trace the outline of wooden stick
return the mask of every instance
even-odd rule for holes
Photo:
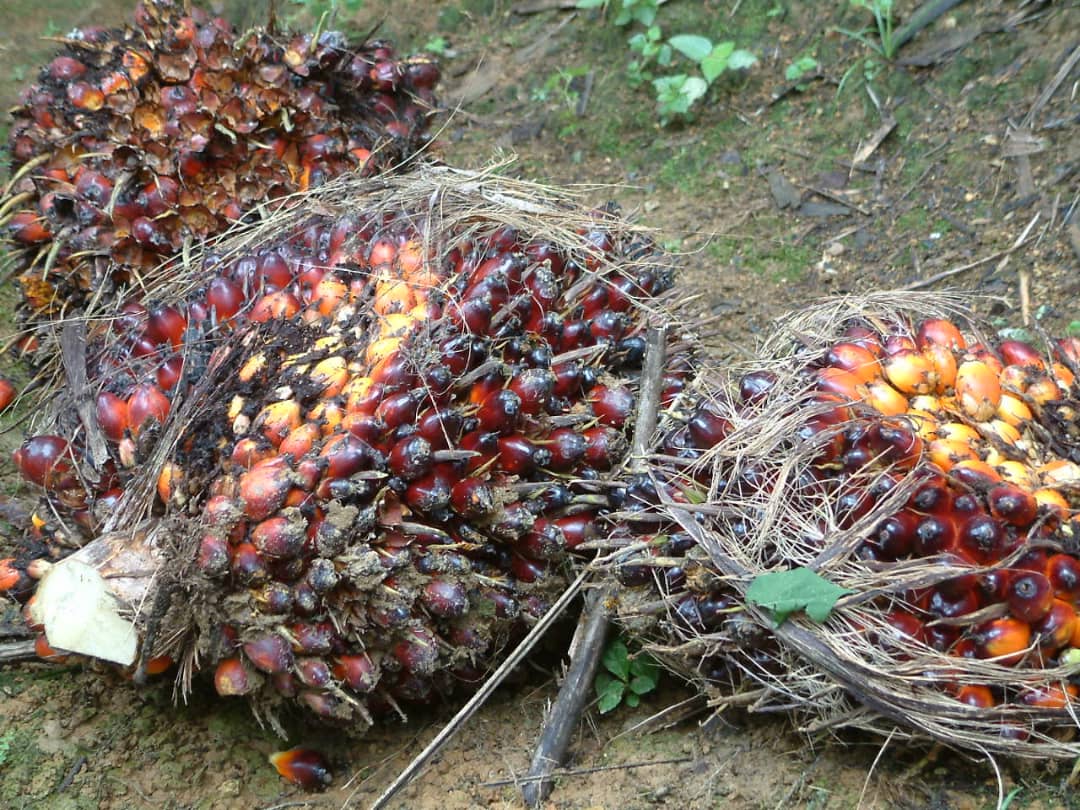
[[[522,788],[524,801],[530,807],[538,807],[547,797],[553,788],[552,776],[555,769],[563,764],[572,735],[577,728],[598,669],[606,638],[614,593],[613,585],[607,585],[591,594],[579,621],[575,636],[571,663],[556,699],[549,712]],[[648,332],[629,467],[635,474],[646,469],[646,455],[657,423],[666,349],[666,331],[662,328],[651,328]]]
[[[20,641],[0,644],[0,665],[5,664],[18,663],[27,661],[38,660],[35,650],[35,641]]]

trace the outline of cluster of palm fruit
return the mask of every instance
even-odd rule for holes
[[[66,48],[43,69],[16,109],[8,143],[15,181],[0,204],[0,227],[16,251],[23,315],[28,321],[78,312],[96,295],[112,296],[114,286],[142,282],[161,261],[237,222],[259,204],[322,184],[346,171],[381,172],[414,153],[423,141],[439,71],[429,57],[399,60],[388,43],[376,41],[352,48],[341,33],[289,34],[257,29],[240,35],[225,21],[173,0],[147,0],[136,8],[134,26],[120,30],[90,28],[74,31],[64,40]]]
[[[920,321],[872,319],[855,322],[790,380],[766,369],[745,374],[731,398],[684,403],[663,439],[658,458],[666,471],[660,488],[667,502],[700,502],[708,493],[730,512],[712,524],[735,545],[754,534],[753,513],[762,516],[781,472],[723,454],[715,467],[709,453],[729,440],[746,443],[748,434],[797,413],[784,445],[772,450],[809,459],[799,481],[789,481],[783,497],[800,525],[775,525],[792,537],[756,548],[762,570],[794,562],[784,556],[797,547],[809,561],[835,542],[835,534],[866,525],[852,562],[887,578],[889,569],[911,573],[913,561],[926,560],[933,575],[920,586],[882,592],[877,602],[883,626],[865,631],[902,660],[918,657],[918,650],[1025,670],[1046,670],[1080,661],[1080,392],[1076,380],[1080,340],[1057,340],[1049,357],[1021,341],[973,342],[950,320],[935,318]],[[741,612],[742,598],[700,546],[667,513],[665,522],[639,525],[651,543],[646,553],[623,561],[617,573],[625,585],[656,584],[663,593],[672,628],[685,635],[717,633],[742,646],[743,661],[763,672],[777,666],[776,641]],[[960,702],[974,707],[1017,706],[1059,710],[1076,702],[1077,684],[1057,681],[1036,686],[973,683],[969,678],[940,679],[940,687]],[[732,679],[731,661],[720,655],[697,662],[699,674],[714,681]],[[1009,724],[1001,733],[1025,736],[1026,730]],[[661,502],[654,484],[649,502]]]
[[[200,666],[212,668],[219,693],[294,697],[322,717],[361,717],[402,700],[421,700],[459,680],[476,681],[497,649],[526,623],[543,614],[564,585],[566,554],[596,536],[613,502],[604,481],[625,457],[645,345],[646,305],[670,289],[672,277],[643,238],[610,229],[618,221],[599,211],[575,252],[496,224],[440,239],[441,254],[428,253],[415,211],[396,214],[319,216],[245,255],[207,255],[201,276],[206,283],[181,305],[124,307],[121,317],[91,334],[87,368],[108,453],[92,483],[85,430],[29,438],[15,455],[24,477],[43,487],[49,504],[37,516],[61,515],[94,535],[145,480],[147,465],[156,471],[156,511],[187,554],[179,581],[193,626]],[[689,364],[676,352],[664,383],[669,400],[679,391]],[[149,639],[156,662],[181,651]],[[35,516],[38,534],[46,538],[58,528]]]

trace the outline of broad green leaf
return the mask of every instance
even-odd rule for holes
[[[581,9],[591,9],[603,7],[607,2],[607,0],[577,0],[576,8]]]
[[[791,613],[802,610],[815,622],[825,622],[839,598],[852,591],[840,587],[808,568],[797,568],[791,570],[762,574],[752,582],[745,595],[748,601],[769,611],[779,626]]]
[[[630,675],[633,677],[642,677],[651,678],[654,684],[659,681],[660,667],[648,654],[641,653],[634,657],[630,663]]]
[[[703,36],[688,34],[672,36],[668,41],[672,47],[695,62],[701,62],[713,49],[712,41]]]
[[[810,56],[804,56],[789,65],[785,73],[785,78],[790,81],[796,81],[809,72],[818,68],[818,63],[816,59]]]
[[[671,64],[673,55],[671,47],[666,44],[658,46],[657,59],[658,64],[665,67]]]
[[[737,49],[731,53],[728,63],[729,68],[733,70],[745,69],[753,65],[758,61],[756,56],[750,51],[743,49]]]
[[[645,695],[652,691],[656,688],[656,681],[645,676],[639,676],[632,679],[629,683],[629,688],[632,693],[639,695]]]
[[[598,700],[597,706],[602,715],[616,708],[622,700],[624,695],[626,686],[624,682],[616,679],[610,679],[603,682],[603,686],[601,686],[601,680],[598,675],[596,684],[597,688]]]
[[[1080,320],[1071,321],[1067,327],[1067,335],[1075,337],[1080,337]]]
[[[625,702],[628,707],[635,708],[640,705],[640,699],[638,695],[632,692],[630,692],[625,695]]]
[[[696,76],[691,76],[684,81],[680,89],[680,93],[688,99],[688,106],[691,105],[706,93],[708,89],[708,85],[704,79]]]
[[[607,647],[601,659],[603,665],[611,674],[623,681],[628,679],[630,672],[630,663],[628,650],[621,638],[615,638]]]
[[[706,81],[710,84],[729,67],[729,61],[734,49],[734,42],[728,41],[717,45],[701,60],[700,65]]]

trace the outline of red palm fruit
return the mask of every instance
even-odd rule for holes
[[[345,359],[339,356],[333,356],[324,359],[315,364],[310,373],[310,378],[316,385],[321,386],[318,396],[325,398],[335,397],[342,392],[350,377]]]
[[[553,560],[561,558],[567,549],[566,539],[560,528],[544,518],[538,518],[528,532],[515,544],[518,550],[529,559],[540,560]]]
[[[598,516],[592,512],[585,512],[555,519],[552,523],[561,530],[565,538],[567,548],[572,550],[583,543],[593,539],[598,535]]]
[[[274,753],[269,756],[270,761],[280,775],[289,781],[307,791],[323,790],[331,784],[333,777],[327,761],[323,755],[314,750],[302,748],[294,748],[287,751]]]
[[[1054,554],[1047,561],[1046,572],[1057,597],[1070,602],[1075,602],[1080,596],[1080,563],[1073,556],[1066,554]]]
[[[865,402],[882,414],[888,416],[901,416],[909,410],[909,403],[908,398],[883,379],[879,378],[865,384]]]
[[[629,387],[622,385],[611,387],[603,385],[595,385],[588,393],[586,398],[594,415],[598,418],[599,422],[616,428],[622,428],[633,412],[635,404],[635,398]]]
[[[498,434],[475,430],[464,434],[459,443],[460,450],[472,452],[476,454],[467,461],[467,470],[471,473],[487,465],[498,453]]]
[[[273,320],[286,320],[292,318],[300,311],[302,304],[295,294],[287,290],[280,290],[267,293],[257,299],[248,317],[252,322],[261,323]]]
[[[1004,538],[1004,534],[1001,524],[989,515],[983,514],[975,514],[965,519],[960,526],[957,541],[957,550],[969,556],[978,564],[987,564],[998,558]]]
[[[916,343],[919,348],[924,349],[930,345],[944,346],[956,350],[964,350],[967,346],[967,342],[956,325],[946,319],[927,319],[920,324],[916,337]]]
[[[387,466],[392,474],[406,481],[410,481],[424,475],[430,468],[433,461],[431,445],[427,440],[417,434],[400,439],[392,448],[387,458]]]
[[[547,568],[545,563],[535,560],[527,558],[519,554],[514,554],[511,560],[511,572],[519,581],[529,584],[542,580],[547,576]]]
[[[254,677],[240,657],[227,657],[218,662],[214,675],[214,685],[218,694],[222,696],[241,696],[249,694],[256,688],[256,682]]]
[[[187,327],[187,320],[176,308],[169,306],[163,306],[151,310],[148,316],[145,332],[146,336],[156,343],[162,344],[168,342],[175,348],[182,346],[184,333]]]
[[[997,347],[997,352],[1005,365],[1028,366],[1043,370],[1046,366],[1045,360],[1038,350],[1024,342],[1016,340],[1004,340]]]
[[[343,655],[336,658],[332,667],[332,671],[335,676],[352,690],[360,694],[365,694],[372,691],[379,681],[379,667],[366,653],[357,655]]]
[[[534,416],[543,412],[555,389],[556,375],[548,368],[529,368],[517,374],[510,380],[509,389],[519,398],[521,411],[526,414]]]
[[[329,665],[323,659],[315,657],[299,658],[295,664],[296,676],[302,685],[317,688],[326,687],[332,682],[333,678]]]
[[[451,483],[455,477],[452,470],[441,470],[437,469],[410,482],[405,494],[405,500],[411,509],[422,513],[431,514],[445,509],[450,505],[451,497]]]
[[[281,506],[293,482],[292,472],[286,460],[280,456],[259,461],[239,478],[239,492],[244,514],[252,520],[262,520],[274,514]]]
[[[219,276],[213,279],[208,286],[206,294],[206,306],[215,313],[216,319],[220,322],[227,321],[236,316],[246,301],[242,287],[238,284],[225,277]]]
[[[135,388],[127,403],[129,427],[133,435],[137,435],[147,423],[153,421],[163,425],[169,413],[171,404],[168,398],[156,385],[145,383]]]
[[[299,460],[313,449],[321,437],[321,430],[318,425],[312,422],[305,422],[292,429],[285,437],[278,446],[278,452],[283,455],[288,454],[292,456],[294,460]]]
[[[242,648],[246,657],[256,669],[268,674],[280,673],[289,670],[292,666],[294,658],[292,650],[289,644],[282,636],[275,634],[269,634],[242,644]]]
[[[892,610],[885,617],[887,625],[886,634],[879,640],[889,647],[894,647],[898,644],[908,644],[912,640],[925,641],[925,625],[918,617],[909,612],[901,610]]]
[[[834,367],[828,367],[817,370],[816,377],[818,390],[837,396],[844,402],[854,402],[861,401],[866,395],[865,384],[855,375],[842,369]]]
[[[865,347],[853,342],[841,342],[832,346],[826,355],[824,362],[826,366],[840,369],[851,374],[859,381],[865,383],[878,376],[880,368],[875,354]]]
[[[184,361],[182,356],[178,355],[174,355],[161,364],[156,371],[155,376],[158,386],[163,391],[170,391],[179,383],[182,377]]]
[[[492,392],[485,397],[480,404],[475,414],[479,421],[480,430],[505,434],[512,433],[519,424],[522,411],[520,397],[510,389],[501,389]]]
[[[1000,372],[995,370],[984,360],[966,360],[958,366],[955,385],[956,399],[965,413],[976,421],[982,422],[992,419],[1000,404],[1002,393],[998,376]]]
[[[77,59],[67,56],[61,56],[54,58],[47,68],[49,76],[54,79],[67,82],[80,78],[87,71],[87,66]]]
[[[31,211],[21,211],[12,216],[6,226],[15,240],[26,244],[33,244],[51,239],[52,235],[43,218]]]
[[[1011,666],[1021,661],[1032,641],[1030,625],[1016,617],[1004,617],[984,623],[975,628],[973,636],[976,652],[979,658],[992,658],[1002,665]]]
[[[419,598],[424,607],[432,614],[441,618],[457,618],[465,615],[469,608],[469,604],[464,587],[459,583],[443,579],[433,578],[424,587]]]
[[[97,395],[96,404],[96,415],[98,422],[107,438],[118,442],[123,438],[128,427],[128,406],[127,401],[107,391],[103,391]]]
[[[1076,629],[1077,617],[1073,604],[1059,599],[1054,599],[1050,610],[1040,619],[1032,624],[1032,630],[1037,634],[1040,647],[1052,654],[1068,644]]]
[[[485,480],[475,477],[467,477],[453,483],[450,493],[450,505],[456,513],[467,518],[480,518],[492,514],[496,511],[498,503],[492,488]]]
[[[200,541],[196,563],[200,571],[205,575],[211,577],[221,576],[228,572],[230,563],[228,545],[223,538],[215,534],[204,534]]]
[[[393,431],[403,424],[414,422],[417,418],[418,410],[423,401],[423,394],[413,391],[392,395],[382,400],[376,408],[375,415],[385,424],[388,431]]]
[[[290,559],[296,556],[303,547],[306,536],[306,524],[298,513],[291,516],[278,515],[262,521],[252,527],[250,534],[250,541],[263,556],[272,559]]]
[[[1038,510],[1037,502],[1032,494],[1014,485],[1004,483],[993,487],[988,494],[988,501],[992,515],[1002,521],[1021,528],[1028,526],[1035,520]]]
[[[749,405],[756,404],[763,401],[775,385],[777,380],[776,375],[772,372],[764,371],[746,373],[739,381],[739,395],[742,402]]]
[[[15,400],[17,392],[11,381],[4,377],[0,377],[0,412],[7,410]]]
[[[916,528],[913,549],[914,554],[919,557],[926,557],[944,553],[954,550],[956,546],[957,536],[957,527],[955,521],[949,517],[930,514],[923,517],[919,522]]]
[[[16,566],[15,558],[0,559],[0,593],[4,593],[13,590],[19,583],[23,581],[23,574]]]
[[[587,438],[571,428],[558,428],[550,434],[544,445],[550,454],[550,460],[546,466],[555,471],[566,472],[575,468],[584,457],[589,445]]]
[[[697,449],[709,449],[720,443],[731,431],[732,427],[729,421],[721,417],[703,404],[696,408],[687,425],[688,433]]]
[[[914,338],[907,334],[890,334],[885,338],[883,349],[886,357],[913,350],[917,348]]]
[[[86,82],[75,82],[66,86],[67,96],[72,105],[79,109],[94,112],[99,110],[105,105],[105,97],[101,90]]]
[[[272,444],[266,441],[249,437],[245,437],[236,442],[230,455],[230,461],[237,467],[243,469],[249,469],[260,461],[277,456]]]
[[[285,289],[293,280],[294,273],[293,269],[279,251],[270,251],[260,255],[256,260],[256,267],[254,277],[258,285],[262,285],[267,289]]]
[[[253,544],[244,542],[230,548],[230,570],[233,577],[240,583],[244,585],[256,585],[265,582],[269,575],[266,564]]]
[[[940,652],[950,652],[955,646],[960,639],[960,631],[958,628],[940,624],[927,626],[924,629],[927,645]]]
[[[996,706],[996,701],[989,687],[981,685],[973,685],[969,684],[960,688],[956,695],[956,699],[962,703],[980,709],[987,709]]]
[[[953,618],[970,614],[980,607],[978,595],[973,588],[958,594],[939,587],[931,590],[926,609],[936,616],[947,618]]]
[[[373,446],[379,444],[385,435],[387,427],[374,415],[346,412],[339,427],[350,435]]]
[[[334,650],[335,642],[339,641],[333,624],[329,622],[296,623],[289,626],[289,631],[293,639],[292,648],[297,654],[312,655],[327,655]]]
[[[538,446],[525,436],[519,434],[498,437],[498,455],[500,468],[511,475],[526,475],[538,468],[547,466],[551,460],[551,453],[546,449]]]
[[[251,426],[268,439],[276,448],[290,432],[301,425],[301,405],[294,399],[289,399],[272,403],[263,408],[256,416]]]
[[[433,450],[446,449],[455,445],[460,438],[465,418],[457,408],[446,408],[429,410],[419,418],[417,425],[417,433],[429,442]]]
[[[1063,686],[1058,684],[1047,684],[1036,687],[1024,687],[1019,697],[1022,704],[1046,709],[1059,710],[1065,709],[1075,702],[1080,692],[1074,684],[1067,684]]]
[[[68,442],[60,436],[43,435],[33,437],[24,442],[13,454],[14,463],[26,480],[46,488],[53,488],[58,484],[62,483],[71,471],[72,467]]]
[[[890,354],[882,363],[884,376],[892,386],[902,393],[909,396],[932,393],[936,388],[937,383],[935,366],[928,356],[918,350],[912,349]]]
[[[626,451],[627,443],[620,430],[606,426],[598,426],[584,431],[582,435],[587,444],[584,459],[589,466],[598,471],[604,471],[609,469],[620,460]]]
[[[404,638],[395,644],[392,649],[392,655],[407,673],[417,675],[429,675],[433,672],[438,661],[438,644],[432,633],[425,628],[419,627],[407,630]]]
[[[1034,571],[1018,572],[1011,577],[1006,592],[1006,598],[1010,614],[1017,619],[1027,623],[1034,623],[1046,616],[1053,606],[1054,598],[1054,590],[1049,580],[1044,574]]]
[[[907,510],[903,510],[884,519],[878,526],[870,539],[871,545],[878,550],[882,560],[897,560],[910,554],[915,541],[915,534],[922,516]]]
[[[571,361],[557,364],[551,368],[555,378],[555,383],[553,394],[558,397],[574,397],[580,393],[583,376],[583,368],[579,363]]]

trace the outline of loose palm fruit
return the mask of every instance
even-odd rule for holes
[[[7,410],[15,400],[17,393],[13,384],[6,378],[0,376],[0,412]]]
[[[323,790],[331,784],[333,777],[326,759],[318,751],[302,748],[294,748],[287,751],[271,754],[268,759],[281,776],[307,791]]]

